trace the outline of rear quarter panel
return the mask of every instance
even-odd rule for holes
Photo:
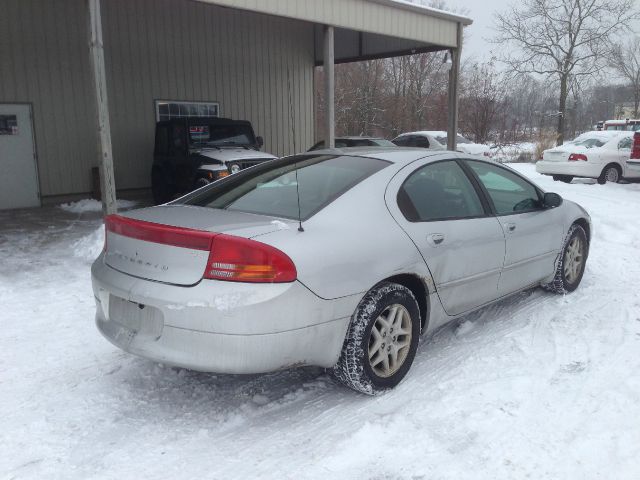
[[[395,165],[390,165],[347,192],[303,224],[304,231],[300,232],[295,228],[289,228],[258,236],[253,239],[272,245],[288,254],[295,263],[300,281],[321,298],[328,299],[365,293],[377,283],[393,275],[408,273],[420,276],[428,287],[432,287],[433,283],[427,267],[414,244],[391,217],[384,200],[385,188],[397,169]]]

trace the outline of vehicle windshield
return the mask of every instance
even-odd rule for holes
[[[603,146],[605,142],[601,139],[597,138],[590,137],[592,138],[586,138],[572,143],[577,146],[582,146],[589,149],[590,148],[598,148]]]
[[[252,128],[247,125],[233,125],[193,124],[189,126],[189,136],[190,144],[197,146],[222,146],[227,145],[238,146],[254,146],[256,142]]]
[[[460,135],[457,135],[457,143],[460,144],[468,144],[473,143],[464,137]]]
[[[298,219],[298,191],[299,197],[300,219],[306,220],[353,187],[371,175],[389,165],[387,161],[370,158],[327,155],[304,155],[295,157],[289,157],[264,163],[213,183],[209,187],[196,191],[177,202],[182,204],[249,213],[292,219]]]

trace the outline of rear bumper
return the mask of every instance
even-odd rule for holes
[[[331,367],[337,362],[351,316],[360,299],[359,295],[333,300],[324,300],[316,296],[300,283],[258,285],[204,280],[192,287],[181,287],[136,278],[117,271],[105,265],[101,255],[92,266],[92,279],[96,305],[96,324],[100,332],[112,343],[125,351],[159,362],[195,370],[223,373],[260,373],[305,365]]]
[[[633,178],[635,178],[640,177],[640,161],[631,160],[630,162],[628,159],[627,164],[627,176]]]
[[[602,171],[602,165],[582,161],[566,162],[556,162],[540,160],[536,164],[536,172],[547,175],[564,175],[589,178],[598,178]]]

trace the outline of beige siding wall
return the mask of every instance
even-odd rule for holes
[[[291,154],[296,150],[305,150],[313,143],[313,69],[314,57],[313,32],[310,24],[183,0],[108,0],[103,2],[103,19],[107,74],[109,89],[117,184],[121,189],[147,185],[152,151],[155,116],[154,100],[161,99],[188,101],[219,101],[221,116],[251,121],[257,134],[264,137],[266,151],[279,155]],[[292,112],[296,120],[291,124]]]
[[[76,0],[0,0],[0,103],[27,102],[32,104],[41,195],[47,195],[76,192],[90,191],[90,168],[97,160],[93,106],[91,102],[90,73],[87,45],[85,2]]]
[[[252,121],[257,134],[265,137],[265,150],[281,156],[292,152],[309,148],[313,141],[313,29],[309,24],[184,0],[103,0],[103,20],[108,90],[117,188],[148,187],[152,157],[156,99],[207,101],[219,101],[221,116]],[[33,107],[41,191],[44,196],[90,191],[91,186],[90,168],[97,164],[94,111],[86,35],[86,2],[81,0],[0,0],[0,102],[31,102]]]

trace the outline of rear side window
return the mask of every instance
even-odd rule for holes
[[[298,190],[300,199],[300,212],[302,220],[306,220],[344,193],[371,175],[388,166],[389,162],[371,158],[325,155],[291,157],[264,163],[213,183],[211,186],[186,197],[180,203],[184,204],[292,219],[298,219]]]
[[[484,215],[484,210],[480,200],[473,186],[460,166],[454,161],[445,161],[427,165],[418,169],[407,178],[398,193],[398,206],[407,220],[414,222],[480,217]]]

